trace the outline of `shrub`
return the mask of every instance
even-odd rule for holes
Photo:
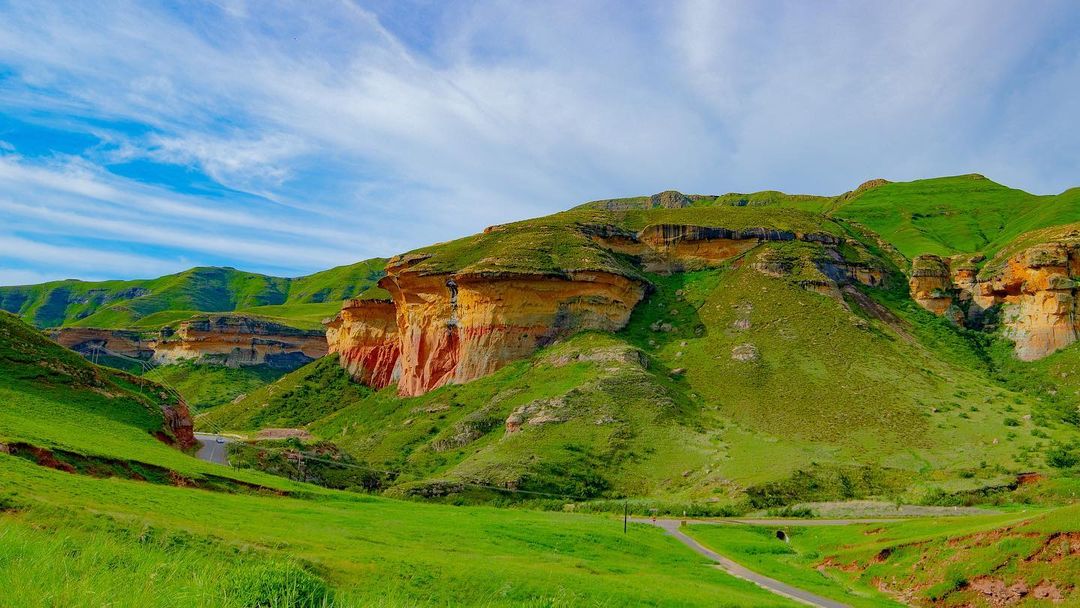
[[[1080,456],[1074,451],[1069,450],[1062,446],[1058,446],[1048,452],[1046,456],[1046,461],[1049,466],[1056,468],[1070,468],[1080,463]]]

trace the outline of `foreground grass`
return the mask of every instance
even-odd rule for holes
[[[595,516],[431,505],[336,493],[306,498],[268,497],[210,492],[115,479],[97,479],[61,473],[0,454],[0,486],[21,489],[6,499],[6,511],[0,514],[0,582],[12,606],[38,606],[45,597],[52,605],[87,606],[109,601],[121,606],[174,606],[186,600],[203,605],[248,605],[230,598],[241,582],[266,570],[276,586],[288,588],[289,572],[298,567],[316,581],[295,573],[296,584],[327,585],[337,606],[401,605],[787,606],[788,602],[716,570],[653,527],[635,526],[624,536],[620,521]],[[43,577],[43,572],[66,572],[63,577]]]

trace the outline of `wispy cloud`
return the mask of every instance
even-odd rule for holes
[[[562,209],[582,200],[674,188],[699,192],[766,189],[837,193],[868,177],[908,178],[979,170],[1012,185],[1049,193],[1075,184],[1075,159],[1080,156],[1080,118],[1072,107],[1080,90],[1080,12],[1069,2],[921,2],[901,4],[762,2],[498,4],[379,4],[377,11],[352,2],[276,3],[275,11],[251,10],[241,1],[174,6],[120,1],[94,4],[13,2],[0,9],[0,109],[28,123],[93,135],[99,143],[82,150],[30,154],[0,126],[0,138],[12,144],[0,158],[0,208],[11,221],[0,232],[31,239],[77,238],[88,232],[109,242],[162,246],[154,255],[166,262],[230,260],[237,266],[297,273],[458,236],[495,223]],[[118,164],[187,168],[214,186],[208,193],[145,170],[116,175]],[[85,271],[39,261],[33,272],[72,274]],[[134,269],[114,259],[106,270],[128,277]]]

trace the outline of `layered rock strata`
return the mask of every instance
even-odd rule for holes
[[[327,354],[328,348],[324,330],[303,330],[263,320],[240,316],[216,316],[181,322],[175,332],[164,330],[154,346],[153,360],[161,365],[187,360],[195,360],[229,366],[263,365],[284,369],[294,369]]]
[[[448,383],[461,383],[490,374],[509,362],[528,356],[538,348],[564,336],[586,329],[616,331],[625,325],[633,308],[645,293],[645,282],[605,272],[575,272],[566,277],[519,274],[426,274],[409,271],[410,261],[392,260],[380,285],[391,293],[395,309],[400,348],[400,373],[398,392],[404,396],[418,395]]]
[[[62,346],[88,357],[92,357],[96,355],[118,355],[138,359],[150,359],[153,355],[153,345],[156,340],[146,340],[141,332],[133,331],[86,328],[64,328],[48,331],[48,336]]]
[[[387,300],[374,300],[352,299],[344,302],[341,312],[333,318],[326,321],[326,337],[330,353],[339,353],[341,366],[356,380],[370,386],[379,388],[387,386],[399,378],[401,373],[400,356],[401,352],[394,302]]]
[[[176,329],[166,328],[152,335],[135,331],[87,328],[63,328],[50,332],[50,337],[61,345],[92,358],[96,356],[119,356],[168,364],[186,360],[231,366],[265,365],[281,369],[294,369],[326,354],[328,349],[325,334],[322,330],[302,330],[264,320],[234,315],[206,317],[183,322]]]
[[[1003,333],[1015,342],[1015,352],[1018,358],[1028,361],[1042,358],[1077,341],[1080,336],[1080,305],[1077,280],[1080,276],[1080,234],[1074,238],[1066,238],[1032,246],[1001,261],[992,262],[977,275],[969,264],[934,256],[919,256],[912,265],[916,269],[934,268],[933,273],[923,270],[913,272],[910,282],[912,296],[922,306],[938,315],[948,315],[961,324],[980,325],[989,317],[996,317],[1003,327]],[[998,307],[1001,313],[993,315],[987,314]]]

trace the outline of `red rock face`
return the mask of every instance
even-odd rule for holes
[[[376,388],[382,388],[397,380],[400,374],[400,346],[395,308],[392,301],[352,299],[345,302],[340,313],[326,323],[326,336],[330,353],[338,353],[342,367],[357,381]]]
[[[591,329],[614,331],[625,325],[633,308],[644,295],[645,287],[640,282],[609,273],[585,272],[574,274],[568,279],[536,275],[495,277],[441,274],[426,275],[410,272],[403,266],[391,266],[379,285],[391,292],[394,301],[401,352],[401,373],[398,386],[399,394],[406,396],[418,395],[448,383],[461,383],[490,374],[509,362],[528,356],[538,348],[577,331]]]

